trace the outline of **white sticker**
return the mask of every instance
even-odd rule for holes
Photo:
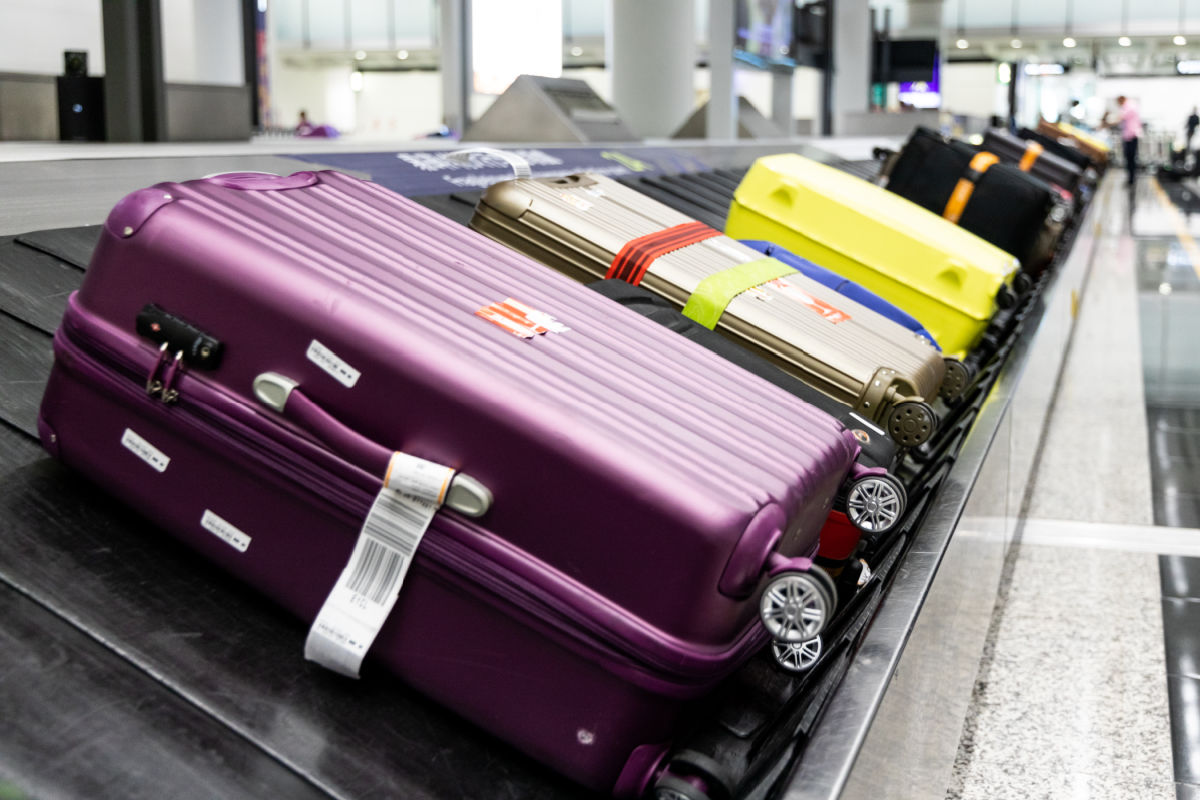
[[[122,435],[121,444],[158,472],[163,473],[170,464],[170,458],[139,435],[127,427]]]
[[[311,626],[305,645],[305,658],[346,676],[358,678],[362,660],[393,608],[415,553],[440,504],[383,487],[377,496],[366,519],[348,563]]]
[[[444,500],[455,470],[428,460],[400,452],[394,452],[384,479],[385,486],[403,494],[410,495],[440,505]]]
[[[201,517],[201,526],[236,549],[240,552],[246,552],[251,542],[251,537],[227,521],[210,510],[206,509]]]
[[[353,388],[362,374],[336,355],[333,351],[314,339],[310,344],[306,353],[307,358],[326,372],[336,380],[348,388]]]

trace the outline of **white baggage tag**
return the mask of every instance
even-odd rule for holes
[[[365,520],[350,559],[310,628],[305,645],[305,658],[346,676],[357,678],[364,657],[394,606],[416,551],[433,517],[445,498],[456,470],[397,451],[393,454],[384,483]]]

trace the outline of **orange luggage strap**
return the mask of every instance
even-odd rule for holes
[[[1018,165],[1020,169],[1025,172],[1029,172],[1044,151],[1044,147],[1040,143],[1034,142],[1028,142],[1024,153]]]
[[[640,284],[653,261],[672,252],[723,234],[699,222],[688,222],[630,240],[623,246],[614,259],[605,276],[609,279],[616,278],[636,286]]]
[[[952,222],[958,223],[973,192],[977,182],[990,167],[998,162],[998,158],[990,153],[982,152],[976,154],[970,162],[966,173],[958,182],[943,212],[943,217]]]

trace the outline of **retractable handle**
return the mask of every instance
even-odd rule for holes
[[[253,386],[255,396],[262,404],[286,417],[314,435],[344,457],[375,475],[383,482],[394,452],[357,432],[335,418],[300,391],[298,382],[277,373],[269,372],[256,376]],[[469,517],[481,517],[489,510],[494,496],[481,482],[466,474],[455,473],[444,499],[443,504]]]

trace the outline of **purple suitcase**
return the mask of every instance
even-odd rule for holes
[[[771,639],[806,640],[833,609],[832,584],[810,561],[823,522],[842,484],[886,490],[894,478],[856,465],[857,440],[834,419],[662,327],[489,240],[374,184],[330,171],[284,177],[239,173],[143,189],[123,199],[110,214],[82,288],[72,298],[55,342],[55,365],[41,409],[40,431],[45,448],[215,562],[311,623],[346,565],[395,449],[456,468],[466,477],[456,506],[437,511],[368,659],[588,787],[621,795],[637,795],[653,780],[687,700],[701,696]],[[523,339],[476,312],[511,297],[545,315],[521,320]]]

